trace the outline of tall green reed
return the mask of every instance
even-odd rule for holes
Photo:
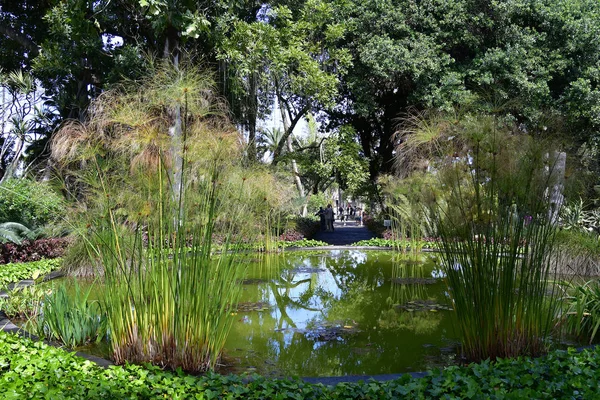
[[[457,327],[461,335],[464,355],[471,360],[541,354],[546,350],[559,305],[553,283],[556,269],[552,267],[550,256],[552,252],[556,230],[550,210],[558,205],[551,203],[548,193],[556,182],[553,163],[547,152],[530,138],[497,130],[496,122],[488,120],[466,127],[470,146],[469,152],[458,159],[455,155],[440,172],[443,185],[450,189],[445,199],[434,199],[431,216],[440,238],[441,259],[457,319]]]
[[[159,198],[153,217],[135,227],[130,235],[121,236],[117,218],[109,211],[106,220],[108,225],[102,234],[97,236],[100,242],[96,249],[103,261],[107,289],[106,302],[109,318],[113,356],[116,363],[133,362],[150,362],[173,369],[180,367],[188,371],[197,372],[215,368],[218,362],[233,320],[230,315],[241,294],[240,279],[245,271],[238,264],[237,255],[229,253],[232,230],[227,235],[220,254],[213,254],[212,243],[215,225],[218,221],[221,229],[228,223],[232,228],[241,216],[237,214],[219,215],[217,210],[220,196],[218,171],[215,165],[210,175],[198,182],[194,190],[201,195],[193,206],[173,205],[173,198],[168,191],[165,177],[159,174]],[[188,213],[194,213],[199,223],[191,224]],[[182,190],[182,196],[175,200],[185,199],[186,192]]]

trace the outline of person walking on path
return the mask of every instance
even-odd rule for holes
[[[325,214],[325,210],[322,208],[324,207],[320,207],[318,212],[314,215],[317,216],[319,216],[320,220],[320,229],[321,231],[325,231],[327,229],[326,225]]]
[[[333,222],[334,218],[334,214],[333,209],[331,204],[328,204],[328,205],[325,211],[325,216],[326,230],[329,231],[334,231]]]

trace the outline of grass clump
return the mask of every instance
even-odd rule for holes
[[[93,286],[83,291],[76,281],[71,291],[63,284],[49,291],[42,299],[39,315],[30,318],[27,326],[37,335],[44,338],[62,343],[68,347],[73,348],[92,342],[98,342],[106,338],[107,330],[107,315],[99,301],[89,299]]]

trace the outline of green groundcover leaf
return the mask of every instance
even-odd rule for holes
[[[456,399],[598,399],[600,347],[580,351],[556,351],[537,359],[521,358],[500,360],[493,363],[489,361],[462,367],[455,366],[430,371],[427,376],[420,378],[404,375],[393,381],[379,382],[373,380],[327,386],[320,384],[310,384],[297,379],[269,379],[256,375],[221,375],[210,373],[199,376],[191,376],[179,371],[171,372],[147,365],[114,366],[104,369],[69,352],[0,331],[0,390],[4,399],[107,399],[111,398],[144,399],[164,398],[175,399],[426,399],[433,398]]]

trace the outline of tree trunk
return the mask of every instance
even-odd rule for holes
[[[252,73],[250,76],[249,89],[249,100],[248,111],[246,116],[248,129],[248,146],[247,155],[250,163],[255,163],[257,160],[256,135],[256,123],[258,112],[256,73]]]
[[[15,175],[23,150],[24,146],[24,141],[20,135],[17,135],[15,149],[15,153],[14,157],[8,165],[6,169],[4,174],[0,180],[0,184],[4,183],[7,180],[11,178]]]
[[[288,120],[286,112],[282,106],[282,105],[279,101],[279,106],[282,117],[285,132],[291,132],[287,135],[286,142],[288,151],[291,153],[293,152],[292,139],[291,130],[293,129],[288,122]],[[291,161],[294,178],[295,183],[301,198],[305,198],[305,191],[299,175],[299,171],[297,163],[295,159],[292,159]],[[305,201],[301,213],[304,218],[307,214],[307,205]]]
[[[169,134],[171,138],[171,144],[170,148],[172,160],[172,170],[170,174],[172,183],[171,192],[175,207],[178,207],[179,216],[175,216],[174,225],[175,230],[180,225],[182,221],[180,220],[183,210],[184,205],[181,197],[183,190],[183,177],[184,159],[183,155],[184,147],[184,141],[182,125],[182,105],[178,103],[174,103],[171,108],[170,112],[172,120],[172,124],[169,128]],[[163,56],[166,60],[170,60],[174,68],[179,71],[179,33],[172,26],[167,29]]]

